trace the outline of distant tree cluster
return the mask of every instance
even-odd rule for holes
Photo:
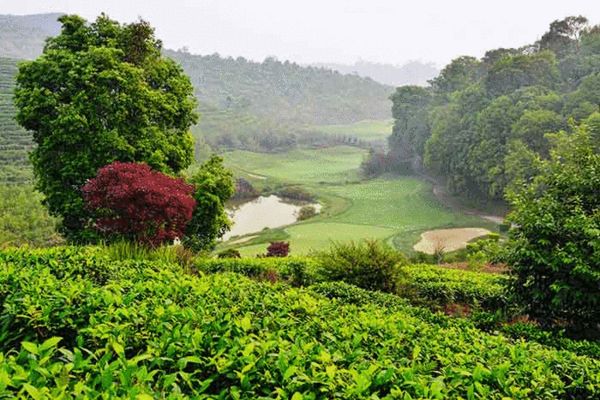
[[[536,171],[536,158],[548,159],[550,146],[546,134],[563,130],[569,131],[580,122],[594,123],[600,109],[600,26],[590,26],[584,17],[569,17],[554,23],[538,42],[518,49],[499,49],[488,51],[482,59],[464,56],[453,60],[431,81],[429,87],[402,86],[392,95],[394,123],[393,133],[389,139],[389,151],[385,163],[371,162],[365,164],[373,175],[375,167],[409,173],[423,166],[431,173],[443,179],[451,192],[465,194],[484,199],[502,199],[506,188],[516,181],[531,180]]]

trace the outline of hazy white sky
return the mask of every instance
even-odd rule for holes
[[[194,53],[207,54],[217,52],[223,55],[242,56],[259,61],[270,55],[303,63],[318,62],[336,62],[351,63],[360,58],[375,62],[401,63],[415,59],[434,62],[441,66],[458,55],[482,56],[485,50],[500,47],[515,47],[535,41],[544,32],[551,21],[570,15],[584,15],[594,23],[600,23],[600,0],[344,0],[53,0],[0,0],[0,14],[26,14],[52,12],[77,13],[91,20],[102,11],[121,21],[131,21],[141,17],[152,23],[167,47],[176,49],[186,46]]]

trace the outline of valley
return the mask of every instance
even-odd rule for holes
[[[258,189],[269,192],[286,185],[298,186],[315,196],[324,207],[320,214],[308,220],[285,227],[249,233],[250,240],[239,241],[244,237],[236,237],[221,244],[218,249],[237,248],[243,255],[252,256],[259,254],[273,239],[289,241],[293,254],[305,254],[328,247],[332,241],[355,241],[366,238],[383,240],[400,250],[410,253],[422,232],[437,228],[464,227],[479,227],[497,231],[497,225],[481,218],[450,209],[439,202],[433,194],[431,184],[416,177],[388,176],[370,180],[362,179],[359,168],[362,160],[366,155],[366,151],[355,147],[337,146],[323,149],[302,149],[285,153],[269,154],[238,151],[223,154],[226,165],[236,173],[251,182]]]

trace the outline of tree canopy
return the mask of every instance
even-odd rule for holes
[[[389,154],[387,158],[399,172],[408,172],[423,163],[429,173],[444,180],[451,192],[465,194],[485,200],[501,200],[513,177],[536,171],[534,167],[523,163],[536,157],[548,158],[550,146],[545,134],[571,128],[569,121],[582,122],[600,109],[600,26],[590,26],[585,18],[580,16],[552,22],[548,31],[538,42],[516,49],[497,49],[488,51],[481,60],[471,57],[459,57],[446,66],[428,87],[418,88],[407,86],[398,88],[392,97],[395,122],[393,133],[389,140]]]
[[[19,68],[15,98],[18,110],[17,119],[22,126],[32,132],[36,146],[31,155],[37,186],[44,195],[51,214],[61,217],[61,231],[71,240],[83,241],[91,239],[92,232],[86,229],[90,216],[84,207],[80,187],[102,167],[114,161],[146,163],[156,170],[171,174],[186,168],[193,161],[193,140],[188,128],[197,120],[192,85],[180,66],[161,54],[162,46],[150,25],[143,21],[127,24],[120,24],[103,15],[91,24],[76,15],[60,17],[62,28],[60,35],[48,40],[42,55],[34,61],[22,63]]]
[[[536,177],[530,182],[524,182],[511,188],[508,196],[513,210],[508,219],[515,224],[511,232],[510,250],[508,258],[514,275],[513,291],[530,316],[544,323],[563,325],[597,332],[597,325],[600,321],[600,155],[595,151],[592,141],[591,128],[584,123],[569,134],[564,131],[549,137],[553,144],[550,159],[539,162]]]

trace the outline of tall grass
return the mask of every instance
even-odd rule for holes
[[[180,245],[165,245],[154,248],[135,242],[126,241],[122,240],[107,244],[102,245],[104,252],[111,260],[118,261],[130,260],[143,261],[157,261],[178,264],[185,268],[190,268],[193,264],[195,258],[195,254]]]

